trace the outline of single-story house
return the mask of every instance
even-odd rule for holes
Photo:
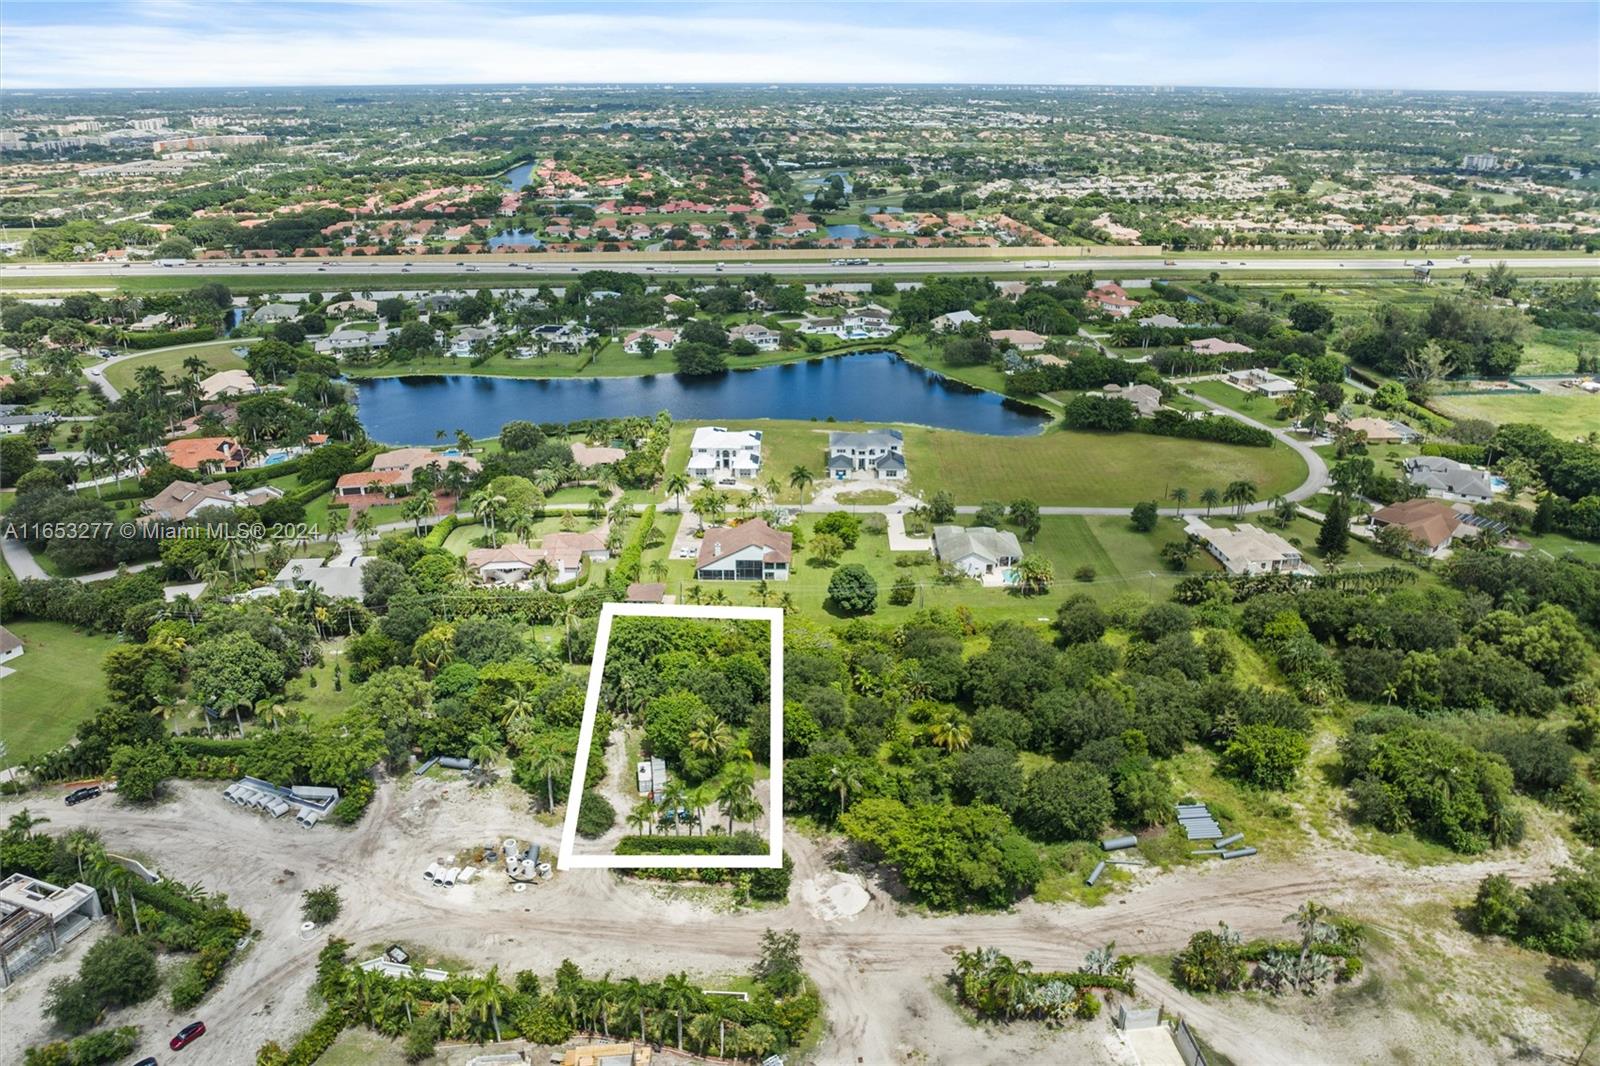
[[[326,565],[315,560],[299,559],[290,561],[274,578],[274,585],[281,589],[303,590],[314,587],[330,597],[359,599],[363,598],[362,573],[370,557],[359,556],[346,565]]]
[[[197,438],[181,438],[167,443],[164,447],[168,460],[174,465],[186,470],[202,473],[213,473],[221,471],[233,471],[242,468],[246,460],[247,452],[236,440],[224,437],[201,437]]]
[[[934,526],[933,535],[934,554],[940,561],[958,568],[971,577],[980,579],[986,574],[993,574],[997,569],[1017,563],[1022,558],[1022,550],[1015,534],[985,526],[964,527],[953,525]]]
[[[827,466],[832,476],[842,479],[854,472],[868,473],[881,479],[903,480],[907,471],[903,451],[903,433],[897,430],[871,430],[862,432],[830,431],[829,436]]]
[[[939,315],[930,321],[931,328],[937,332],[944,332],[958,330],[963,324],[980,322],[980,318],[971,311],[963,309]]]
[[[665,328],[635,330],[624,339],[624,350],[629,354],[640,354],[643,341],[648,337],[655,345],[655,350],[659,352],[671,351],[678,342],[680,334],[677,330]]]
[[[1417,456],[1405,460],[1404,467],[1410,483],[1423,489],[1430,496],[1478,502],[1487,502],[1493,499],[1494,489],[1490,474],[1486,471],[1440,456]]]
[[[250,317],[250,321],[255,324],[271,324],[281,322],[292,321],[298,317],[300,313],[299,305],[288,303],[270,303],[260,306]]]
[[[592,446],[585,443],[576,443],[571,446],[574,464],[582,468],[591,468],[597,466],[613,464],[620,461],[626,457],[626,452],[620,448],[605,446]]]
[[[734,527],[715,527],[705,530],[697,558],[695,574],[698,580],[788,580],[792,554],[793,537],[789,533],[773,529],[760,519],[752,519]]]
[[[234,492],[226,482],[200,483],[183,480],[175,480],[155,495],[140,504],[141,521],[179,522],[193,517],[201,511],[212,508],[231,510],[244,507],[259,506],[282,496],[282,490],[274,486],[263,486],[248,492]]]
[[[325,337],[315,342],[314,348],[320,354],[367,350],[386,347],[390,339],[391,333],[386,327],[370,330],[341,326]]]
[[[520,543],[510,543],[493,548],[472,549],[467,553],[466,566],[487,583],[515,583],[527,580],[541,563],[549,563],[548,581],[555,584],[570,581],[579,577],[584,559],[604,559],[610,556],[602,539],[593,533],[552,533],[545,536],[540,546],[533,547]]]
[[[1422,434],[1403,423],[1369,416],[1362,416],[1345,420],[1343,424],[1345,429],[1353,433],[1365,434],[1366,441],[1370,443],[1403,443],[1419,439]],[[1331,413],[1324,416],[1326,424],[1323,435],[1330,435],[1339,424],[1339,417]]]
[[[1246,345],[1213,337],[1189,340],[1188,347],[1194,352],[1200,354],[1218,355],[1237,354],[1253,354],[1253,349]]]
[[[385,471],[358,471],[341,475],[336,481],[334,489],[335,495],[346,497],[369,495],[382,495],[400,492],[401,472],[393,470]]]
[[[13,434],[25,432],[37,426],[53,424],[55,420],[54,416],[47,414],[7,414],[0,417],[0,434]]]
[[[217,372],[201,380],[199,384],[202,400],[211,401],[224,396],[233,395],[253,394],[259,391],[259,385],[248,371],[240,369],[231,369]]]
[[[4,626],[0,626],[0,662],[5,662],[16,658],[24,654],[25,648],[21,639]]]
[[[779,333],[759,323],[748,323],[729,329],[729,336],[731,341],[745,340],[751,343],[760,351],[776,351],[780,342]]]
[[[1138,319],[1139,327],[1150,328],[1173,329],[1183,328],[1184,323],[1172,315],[1162,313]]]
[[[1198,519],[1189,519],[1187,532],[1202,539],[1211,553],[1231,575],[1249,575],[1301,571],[1307,569],[1300,551],[1280,536],[1248,523],[1241,523],[1235,529],[1213,528]]]
[[[1024,352],[1041,350],[1049,339],[1045,336],[1027,329],[1003,329],[989,331],[989,337],[999,345],[1012,347]]]
[[[1153,417],[1162,405],[1163,398],[1159,388],[1145,384],[1136,384],[1124,387],[1115,383],[1109,383],[1101,389],[1101,395],[1107,398],[1118,398],[1126,400],[1132,404],[1141,418]]]
[[[431,465],[441,472],[452,463],[458,463],[471,474],[481,471],[481,463],[471,456],[437,452],[421,447],[407,447],[379,454],[374,460],[371,469],[375,472],[398,471],[401,476],[396,484],[401,488],[409,490],[417,470]]]
[[[1388,505],[1372,513],[1370,520],[1375,527],[1398,526],[1405,529],[1421,553],[1436,557],[1447,549],[1455,537],[1473,532],[1474,528],[1463,521],[1461,514],[1440,500],[1417,498]]]
[[[1251,368],[1228,373],[1225,378],[1228,384],[1247,392],[1257,392],[1270,398],[1276,398],[1294,393],[1298,388],[1294,382],[1265,370],[1258,368]]]

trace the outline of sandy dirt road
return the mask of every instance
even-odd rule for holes
[[[179,783],[159,806],[139,810],[109,797],[68,809],[52,793],[27,803],[56,832],[78,825],[95,827],[111,849],[152,859],[164,874],[224,892],[254,920],[260,935],[196,1015],[207,1021],[206,1062],[247,1065],[267,1038],[287,1043],[315,1017],[307,997],[322,936],[301,937],[299,893],[323,882],[339,886],[345,910],[327,931],[366,949],[400,939],[480,966],[548,973],[569,956],[589,972],[657,976],[680,969],[709,977],[746,971],[766,927],[799,930],[808,968],[825,1000],[830,1029],[814,1060],[823,1063],[988,1063],[1004,1052],[1062,1061],[1118,1061],[1102,1044],[1104,1029],[1053,1034],[1036,1027],[977,1030],[952,1012],[935,988],[957,948],[992,944],[1043,969],[1076,967],[1088,949],[1114,940],[1123,952],[1149,954],[1176,951],[1196,929],[1222,919],[1247,936],[1282,932],[1284,917],[1306,899],[1369,908],[1382,902],[1468,891],[1488,872],[1505,871],[1523,880],[1539,876],[1565,855],[1408,868],[1331,847],[1290,862],[1218,864],[1162,875],[1097,909],[1026,902],[1007,914],[930,916],[896,901],[881,883],[867,879],[871,901],[856,915],[827,920],[806,906],[797,890],[785,906],[731,914],[603,871],[571,871],[517,894],[498,875],[447,891],[426,885],[419,873],[432,860],[511,835],[554,848],[560,828],[540,825],[528,812],[526,797],[507,783],[483,792],[446,779],[383,784],[366,818],[354,829],[302,829],[233,808],[214,785]],[[1180,992],[1152,971],[1137,974],[1144,993],[1195,1018],[1212,1044],[1240,1065],[1338,1061],[1316,1030],[1287,1020],[1268,1034]],[[39,1010],[48,978],[74,967],[81,943],[0,996],[0,1061],[16,1061],[20,1048],[49,1036]],[[833,875],[831,846],[789,834],[796,884]],[[158,1000],[121,1013],[114,1022],[139,1024],[161,1041],[185,1021]],[[0,819],[25,805],[13,800],[0,805]]]

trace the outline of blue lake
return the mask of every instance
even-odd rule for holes
[[[529,184],[535,167],[535,163],[531,161],[520,165],[507,172],[502,179],[505,187],[514,191],[520,189]]]
[[[533,233],[517,229],[501,231],[488,239],[487,243],[490,248],[497,248],[508,245],[522,247],[538,248],[542,246],[542,242]]]
[[[836,224],[826,226],[828,237],[835,238],[863,239],[872,236],[858,224]]]
[[[1026,435],[1040,431],[1049,419],[1039,410],[931,373],[889,352],[869,352],[708,376],[684,377],[670,372],[670,360],[656,376],[540,380],[463,375],[374,378],[355,380],[362,421],[372,438],[392,444],[432,444],[438,430],[465,429],[475,437],[494,436],[506,421],[558,422],[670,412],[675,419],[736,421],[754,418],[912,423],[993,435]]]

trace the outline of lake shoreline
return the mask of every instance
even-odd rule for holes
[[[532,378],[490,374],[423,374],[354,378],[362,421],[375,440],[426,439],[434,429],[464,426],[476,436],[491,436],[507,421],[561,422],[651,414],[664,409],[683,422],[765,418],[794,421],[862,421],[916,425],[1001,436],[1035,436],[1055,423],[1057,413],[1036,402],[1015,399],[922,365],[893,346],[880,344],[761,367],[740,367],[721,374],[685,376],[674,373],[601,377]],[[863,357],[849,360],[834,358],[843,354]]]

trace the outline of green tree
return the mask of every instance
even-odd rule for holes
[[[1290,787],[1309,754],[1309,744],[1304,735],[1296,731],[1270,724],[1252,724],[1239,727],[1223,752],[1222,767],[1229,774],[1258,787],[1280,790]]]
[[[867,614],[875,611],[878,591],[876,581],[864,566],[852,563],[841,567],[832,574],[828,587],[828,598],[838,610],[846,614]]]
[[[343,908],[339,891],[336,886],[325,884],[303,892],[301,908],[303,920],[320,925],[327,925],[337,918]]]
[[[1096,839],[1110,821],[1115,809],[1109,779],[1092,767],[1078,761],[1047,766],[1030,775],[1025,783],[1018,812],[1019,822],[1032,837],[1047,841]]]

